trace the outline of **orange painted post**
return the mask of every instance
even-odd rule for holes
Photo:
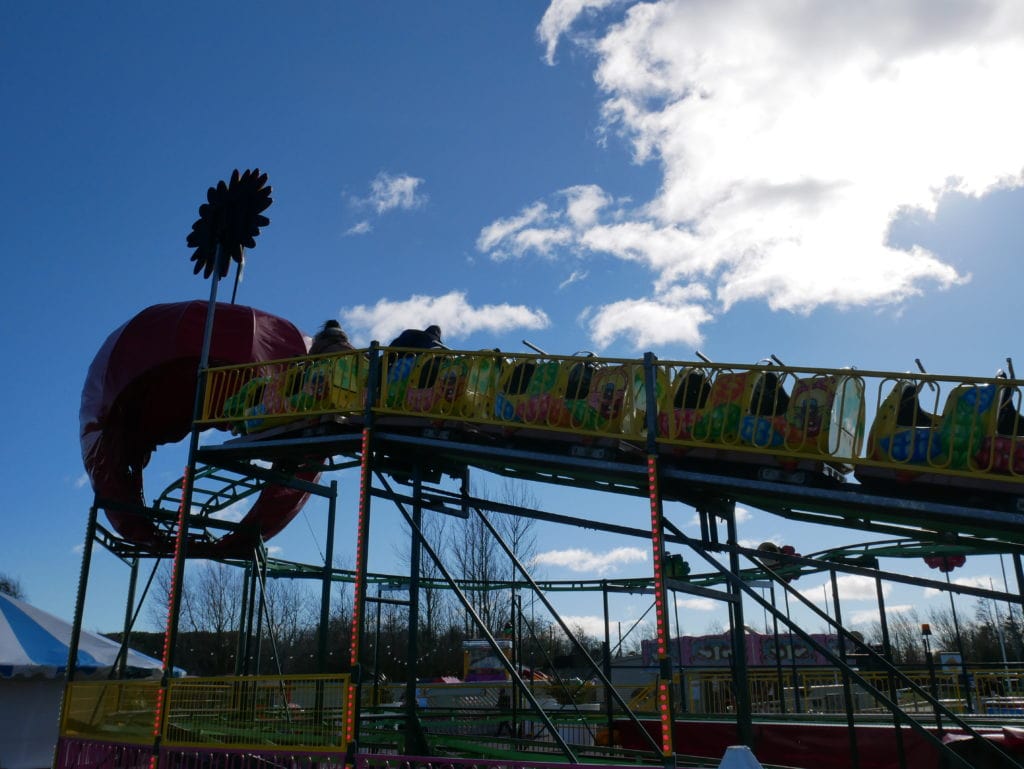
[[[667,596],[663,564],[665,552],[664,543],[663,508],[658,479],[657,434],[657,408],[654,381],[655,374],[653,353],[646,353],[644,360],[645,392],[647,407],[647,478],[650,512],[656,623],[656,635],[659,672],[656,688],[656,700],[661,730],[660,742],[663,760],[666,766],[674,764],[672,709],[672,680],[671,659],[667,649],[670,639],[669,615],[667,609]]]

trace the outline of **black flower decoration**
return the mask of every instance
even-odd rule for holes
[[[228,184],[223,181],[208,189],[207,202],[199,206],[199,217],[187,238],[187,246],[196,249],[190,259],[195,262],[194,275],[204,270],[204,277],[209,278],[217,266],[217,245],[223,250],[218,275],[223,278],[227,275],[231,260],[242,263],[243,248],[255,248],[255,236],[259,234],[260,228],[269,224],[269,219],[261,214],[272,204],[271,187],[266,185],[268,176],[257,168],[240,173],[235,169]]]

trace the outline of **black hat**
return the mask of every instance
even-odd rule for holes
[[[425,331],[428,335],[440,340],[441,336],[441,330],[439,326],[435,325],[431,325],[426,328]]]
[[[341,329],[339,321],[333,319],[327,320],[324,324],[324,329],[335,328]]]

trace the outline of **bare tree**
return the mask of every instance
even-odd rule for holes
[[[924,660],[921,631],[921,625],[917,611],[913,609],[906,612],[896,612],[887,614],[887,623],[892,653],[892,663],[897,664],[921,664]],[[880,622],[874,622],[868,637],[872,642],[881,643],[882,636]]]
[[[484,514],[520,563],[526,563],[534,556],[536,544],[533,518],[503,513],[491,514],[474,511],[462,526],[456,528],[449,540],[448,551],[455,564],[457,576],[466,582],[464,589],[471,604],[487,628],[493,632],[504,628],[511,618],[512,592],[508,584],[521,578],[515,566],[491,533],[483,518]],[[496,494],[490,497],[506,505],[530,509],[537,505],[537,500],[523,483],[506,480]],[[480,496],[489,497],[488,491],[485,487]],[[467,634],[473,634],[467,618]]]
[[[535,519],[520,515],[500,514],[493,519],[495,526],[520,563],[530,563],[536,554]],[[504,478],[498,498],[502,503],[525,509],[535,509],[539,504],[539,500],[524,483]],[[513,564],[509,562],[508,580],[513,581],[520,579],[521,575],[517,574]]]
[[[178,625],[179,633],[178,660],[190,673],[213,675],[234,672],[242,614],[244,578],[242,568],[215,561],[192,561],[187,564]],[[253,628],[260,627],[263,640],[252,645],[251,654],[258,648],[261,665],[286,672],[296,668],[308,670],[315,668],[316,631],[320,601],[307,585],[286,578],[271,578],[255,588],[256,606],[263,609]],[[170,582],[170,571],[168,563],[157,573],[155,594],[147,610],[154,625],[161,628],[165,626]]]
[[[433,640],[443,634],[445,623],[450,619],[451,593],[447,586],[441,584],[443,579],[442,571],[426,551],[420,553],[420,624],[421,634],[429,647]],[[448,529],[449,518],[445,515],[428,512],[421,520],[420,529],[423,537],[435,552],[442,553],[449,536]],[[411,549],[416,543],[409,526],[403,520],[402,529],[408,536],[393,543],[392,548],[398,562],[408,574],[411,562]],[[429,648],[423,651],[429,654]]]
[[[463,592],[476,613],[489,631],[496,632],[507,619],[508,611],[503,609],[509,605],[507,600],[503,601],[496,584],[509,572],[499,565],[499,547],[487,528],[480,514],[474,512],[459,526],[455,527],[448,550],[454,563],[454,575],[463,582]],[[467,613],[465,625],[467,634],[472,636],[480,632],[474,629]]]
[[[15,599],[26,601],[27,597],[21,585],[20,580],[0,571],[0,592],[4,593]]]

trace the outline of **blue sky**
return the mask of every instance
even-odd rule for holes
[[[753,362],[773,353],[792,365],[908,370],[919,356],[932,373],[991,375],[1008,355],[1020,357],[1019,287],[1024,279],[1024,112],[1017,79],[1024,66],[1024,12],[1014,0],[928,4],[914,2],[785,4],[743,0],[633,3],[611,0],[502,3],[186,3],[97,7],[66,2],[8,4],[0,25],[0,101],[3,105],[0,248],[7,274],[0,288],[9,374],[2,383],[7,431],[0,468],[6,536],[0,542],[0,570],[19,577],[33,603],[67,618],[72,611],[90,491],[84,479],[78,444],[78,402],[87,367],[108,333],[149,304],[207,297],[208,283],[192,275],[185,239],[208,186],[239,168],[261,167],[275,190],[270,223],[248,256],[238,300],[286,317],[309,334],[326,318],[339,318],[356,341],[388,340],[401,328],[439,323],[453,347],[521,350],[524,337],[552,352],[693,358],[697,347],[717,361]],[[563,532],[542,536],[543,575],[552,578],[646,573],[645,544],[571,536],[587,552],[562,558]],[[750,510],[740,532],[745,540],[791,542],[802,552],[865,539],[860,533],[807,528]],[[126,570],[99,554],[86,624],[106,631],[120,624]],[[539,489],[547,510],[583,510],[644,525],[642,502]],[[283,557],[311,561],[318,545],[299,521],[273,543]],[[169,447],[146,472],[148,496],[172,481],[184,458]],[[998,561],[977,558],[960,574],[999,583]],[[691,608],[682,618],[686,632],[704,632],[714,612]],[[585,621],[601,607],[559,597],[564,612]],[[921,603],[920,591],[897,590],[888,599],[899,606]],[[643,610],[638,601],[615,606],[622,621]],[[319,527],[323,511],[313,505],[306,515]],[[923,574],[924,564],[891,565]]]

